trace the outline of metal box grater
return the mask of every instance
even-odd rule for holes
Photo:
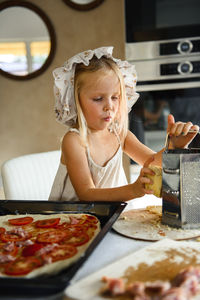
[[[162,188],[163,208],[162,219],[162,223],[171,226],[187,229],[200,228],[200,148],[196,149],[184,149],[166,150],[163,154]]]

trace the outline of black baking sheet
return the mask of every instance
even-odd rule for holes
[[[101,230],[80,259],[72,265],[55,275],[43,276],[28,279],[22,278],[0,278],[0,298],[10,295],[21,295],[22,297],[30,295],[36,299],[38,297],[49,296],[60,293],[62,291],[69,285],[71,279],[86,260],[94,249],[100,242],[108,231],[109,231],[116,220],[127,204],[123,202],[64,202],[42,201],[24,201],[0,200],[0,215],[16,214],[41,214],[76,213],[89,213],[95,215],[99,220],[101,224]]]

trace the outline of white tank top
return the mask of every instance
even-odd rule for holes
[[[127,184],[126,176],[124,171],[122,158],[123,156],[123,151],[121,145],[120,140],[117,134],[116,135],[119,142],[119,147],[117,151],[113,157],[109,160],[105,166],[100,166],[94,162],[90,154],[89,146],[86,149],[86,151],[88,162],[89,167],[94,184],[96,188],[109,188],[122,186]],[[66,166],[60,163],[57,173],[55,177],[54,181],[49,198],[49,200],[58,201],[77,201],[79,200],[73,187],[68,174]],[[70,128],[69,131],[73,131],[79,133],[77,129]],[[78,177],[78,170],[77,175]]]

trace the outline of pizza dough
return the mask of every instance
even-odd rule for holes
[[[200,236],[200,229],[193,229],[189,230],[170,227],[161,223],[162,211],[162,206],[150,206],[143,209],[135,209],[124,212],[120,216],[113,226],[114,230],[123,235],[131,238],[150,241],[157,241],[165,238],[169,238],[173,240],[181,240],[195,238]]]
[[[145,184],[145,188],[148,189],[150,189],[154,191],[153,195],[154,194],[157,197],[161,197],[162,180],[162,168],[161,168],[157,166],[149,166],[149,168],[155,172],[155,175],[153,176],[148,174],[147,177],[148,177],[154,181],[154,183],[152,184]]]
[[[32,278],[40,275],[55,274],[64,269],[79,259],[84,253],[90,244],[100,231],[100,223],[98,219],[94,216],[87,214],[54,214],[50,215],[32,214],[26,215],[8,215],[0,217],[0,228],[4,228],[7,232],[11,232],[16,229],[20,233],[21,229],[30,235],[30,236],[27,240],[35,242],[43,246],[47,251],[46,253],[48,257],[48,247],[52,246],[56,248],[61,244],[64,246],[69,243],[71,245],[76,248],[76,254],[68,258],[55,261],[54,262],[43,259],[42,254],[38,255],[36,251],[36,256],[42,259],[42,265],[34,269],[28,274],[16,277]],[[44,237],[45,232],[51,231],[50,232],[49,238],[56,239],[58,235],[62,231],[69,232],[70,229],[71,239],[65,241],[65,240],[59,243],[58,241],[54,243],[53,240],[49,243],[50,242],[42,243],[39,239],[39,234],[43,234]],[[60,219],[58,224],[52,228],[39,228],[35,225],[38,220],[44,221],[42,220],[56,219],[56,217]],[[12,219],[21,218],[25,217],[32,217],[34,221],[30,224],[27,224],[22,226],[18,226],[10,224],[8,220]],[[77,237],[84,227],[84,234],[89,237],[85,243],[78,245],[78,243],[75,244],[73,239]],[[18,251],[16,258],[18,259],[22,257],[23,259],[23,250],[28,245],[20,245],[20,242],[13,242],[17,245]],[[5,273],[4,267],[6,263],[3,263],[0,259],[0,273],[0,277],[9,277],[12,276]],[[4,246],[6,243],[3,238],[3,235],[0,230],[0,247]],[[0,258],[2,258],[1,247],[0,249]],[[79,220],[81,223],[79,226]],[[71,227],[66,227],[69,225]],[[67,235],[64,233],[65,237]],[[87,222],[84,221],[87,219]]]

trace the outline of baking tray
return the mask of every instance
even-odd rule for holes
[[[108,231],[110,230],[113,224],[117,219],[127,204],[123,202],[65,202],[43,201],[32,201],[0,200],[0,215],[16,214],[42,214],[49,215],[61,213],[63,214],[72,213],[89,213],[96,216],[99,220],[101,225],[101,229],[99,233],[87,249],[82,257],[75,262],[75,263],[56,274],[57,275],[39,276],[35,278],[0,278],[0,298],[5,300],[9,296],[15,300],[17,295],[22,298],[28,296],[33,298],[32,299],[42,298],[60,294],[69,285],[72,278],[78,270],[83,264]]]

